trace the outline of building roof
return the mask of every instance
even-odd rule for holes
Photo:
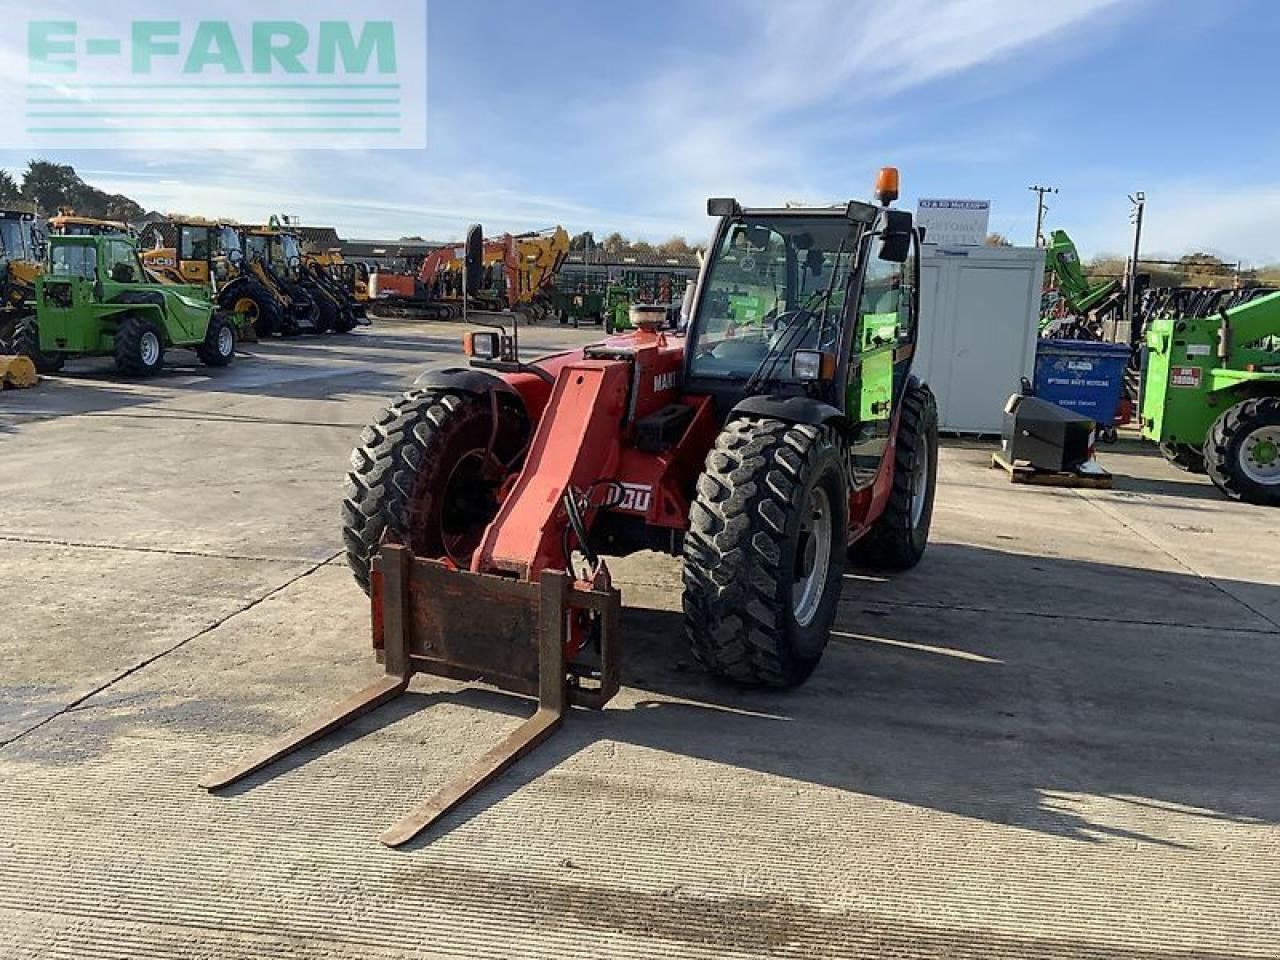
[[[664,268],[698,269],[698,262],[696,256],[689,254],[643,253],[638,252],[609,253],[594,248],[587,259],[581,250],[567,254],[565,265],[590,266]]]

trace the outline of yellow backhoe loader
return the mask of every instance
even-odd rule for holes
[[[19,322],[33,312],[35,279],[40,275],[42,258],[32,212],[0,208],[0,384],[6,387],[34,386],[38,378],[29,360],[18,354],[14,341]]]
[[[231,261],[233,251],[242,253],[240,237],[234,222],[190,217],[172,217],[162,224],[154,224],[155,246],[141,254],[145,268],[152,277],[166,283],[203,285],[207,287],[213,300],[223,312],[228,314],[237,331],[237,340],[257,341],[257,311],[255,302],[246,298],[226,302],[221,292],[237,277],[238,271]]]

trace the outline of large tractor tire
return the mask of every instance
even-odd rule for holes
[[[341,311],[335,299],[326,291],[317,287],[310,292],[316,306],[316,313],[314,323],[315,332],[321,334],[328,333],[336,329],[341,318]]]
[[[222,305],[233,312],[246,315],[253,324],[257,336],[261,339],[268,339],[281,328],[283,317],[280,301],[264,286],[257,282],[246,282],[231,294]]]
[[[33,317],[27,316],[17,321],[12,337],[0,344],[0,353],[26,356],[31,360],[39,374],[51,374],[59,372],[65,366],[66,356],[60,353],[46,353],[41,350],[37,324]]]
[[[348,305],[341,313],[337,322],[334,327],[334,332],[341,334],[349,333],[359,325],[359,320],[355,312],[354,307]]]
[[[492,432],[492,408],[489,398],[440,389],[413,389],[392,402],[364,432],[351,457],[351,469],[346,478],[342,517],[347,560],[357,582],[368,593],[371,562],[383,540],[410,546],[416,554],[433,558],[450,557],[463,566],[497,511],[495,472],[483,470]],[[523,413],[504,400],[498,404],[499,423],[492,453],[509,473],[525,447],[529,427]]]
[[[1205,441],[1204,460],[1208,475],[1221,492],[1231,499],[1264,506],[1280,506],[1280,397],[1264,397],[1247,400],[1230,407],[1213,424]]]
[[[868,531],[849,551],[849,559],[856,564],[880,570],[905,570],[914,567],[921,560],[927,545],[935,497],[938,443],[938,416],[935,398],[927,385],[917,384],[910,387],[904,395],[895,445],[892,489],[885,510]]]
[[[1189,444],[1172,442],[1166,442],[1159,445],[1160,452],[1170,464],[1186,472],[1196,474],[1202,474],[1206,472],[1203,451]]]
[[[154,376],[163,368],[165,348],[163,331],[153,322],[137,315],[125,318],[118,329],[115,338],[114,360],[118,371],[125,376],[145,377]]]
[[[721,432],[700,476],[684,543],[683,604],[686,635],[696,659],[713,674],[742,684],[782,688],[800,683],[812,672],[824,651],[840,592],[847,521],[847,493],[843,446],[833,429],[760,418],[730,420]]]
[[[228,318],[216,312],[210,319],[205,339],[196,349],[197,356],[204,365],[212,367],[223,367],[229,365],[234,359],[236,347],[236,329]]]

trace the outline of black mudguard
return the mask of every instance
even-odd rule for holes
[[[462,367],[454,365],[439,365],[424,370],[414,381],[414,388],[437,388],[450,389],[479,396],[484,396],[495,392],[502,396],[510,397],[522,411],[525,405],[519,392],[496,373],[470,367]]]
[[[845,414],[831,404],[808,397],[796,396],[752,395],[738,402],[731,410],[728,420],[743,416],[765,417],[791,423],[799,423],[817,426],[828,424],[844,425],[847,421]]]

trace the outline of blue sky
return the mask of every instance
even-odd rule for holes
[[[704,198],[728,193],[749,202],[829,201],[866,196],[880,164],[900,166],[906,206],[922,195],[992,200],[992,229],[1029,243],[1035,222],[1031,182],[1056,185],[1047,223],[1070,231],[1086,254],[1123,251],[1130,240],[1127,193],[1142,188],[1149,198],[1145,256],[1174,256],[1198,248],[1254,263],[1280,261],[1280,189],[1273,104],[1279,78],[1280,8],[1265,0],[1223,2],[944,0],[704,0],[485,2],[430,0],[428,148],[424,151],[42,151],[50,159],[70,162],[94,185],[129,194],[150,208],[253,219],[284,211],[313,224],[332,223],[348,237],[385,238],[414,234],[450,239],[476,219],[491,232],[555,225],[659,239],[678,233],[700,240],[708,230]],[[30,152],[0,149],[0,165],[19,173]],[[224,14],[245,3],[228,0],[215,6]]]

